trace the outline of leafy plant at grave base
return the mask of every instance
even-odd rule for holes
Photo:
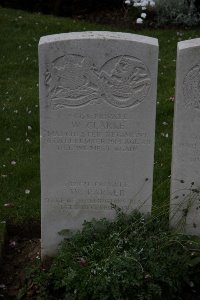
[[[42,271],[41,266],[33,269],[26,281],[33,286],[37,285],[37,293],[39,296],[40,288],[44,299],[51,299],[52,295],[57,299],[99,299],[103,300],[110,299],[167,300],[176,299],[177,295],[180,294],[185,285],[193,280],[194,285],[200,283],[200,272],[197,271],[200,265],[200,242],[187,236],[182,235],[168,229],[168,226],[159,217],[155,218],[151,216],[145,216],[135,210],[130,214],[126,214],[118,209],[116,211],[117,215],[114,221],[110,221],[103,219],[99,221],[95,220],[84,223],[82,231],[78,232],[69,239],[65,239],[61,244],[58,254],[54,259],[48,271]],[[27,290],[27,285],[23,288],[23,292]],[[29,293],[29,299],[35,299]],[[18,299],[24,299],[21,295]],[[23,293],[24,298],[27,295]]]
[[[39,259],[35,262],[35,266],[27,269],[25,274],[26,278],[26,282],[20,290],[17,296],[17,300],[22,299],[33,299],[42,300],[49,299],[47,300],[53,299],[49,296],[47,296],[47,289],[50,276],[50,275],[42,265]]]

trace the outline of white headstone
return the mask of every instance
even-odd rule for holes
[[[93,218],[111,218],[116,214],[111,203],[127,211],[137,208],[144,212],[150,212],[153,176],[154,141],[157,75],[158,44],[156,39],[132,34],[105,32],[82,32],[55,35],[42,37],[39,44],[40,74],[41,169],[42,233],[42,255],[53,255],[62,237],[58,233],[64,230],[73,231],[81,227],[82,223]]]
[[[173,152],[172,164],[171,199],[171,208],[170,223],[179,230],[189,234],[200,234],[200,39],[178,42],[176,85],[175,110],[174,123]]]

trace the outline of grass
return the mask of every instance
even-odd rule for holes
[[[65,32],[75,31],[100,30],[121,31],[120,28],[81,22],[66,18],[61,18],[50,16],[46,16],[8,9],[0,8],[0,63],[1,67],[0,78],[0,147],[1,151],[0,162],[0,185],[1,189],[0,206],[0,221],[7,221],[8,224],[15,225],[33,222],[40,223],[40,187],[39,164],[39,121],[38,76],[38,60],[37,47],[40,36]],[[140,29],[135,33],[159,38],[160,47],[160,57],[158,83],[157,116],[154,185],[154,207],[158,206],[157,198],[160,206],[168,204],[169,194],[169,182],[171,158],[172,125],[173,117],[173,102],[175,79],[175,70],[176,46],[178,41],[198,37],[199,30],[176,31],[172,30],[154,30]]]

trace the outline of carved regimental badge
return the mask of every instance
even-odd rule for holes
[[[70,55],[64,55],[56,59],[47,67],[47,71],[45,74],[45,82],[47,86],[48,94],[47,96],[54,108],[69,107],[74,107],[83,105],[93,100],[102,98],[110,104],[120,108],[124,108],[133,106],[143,101],[148,93],[151,83],[149,71],[145,65],[138,59],[131,56],[118,56],[106,61],[102,67],[99,70],[89,58],[74,54]]]
[[[190,69],[186,76],[185,76],[183,84],[183,90],[185,99],[187,106],[189,106],[195,108],[200,109],[200,64],[198,64]]]

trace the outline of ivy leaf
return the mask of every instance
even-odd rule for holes
[[[191,260],[189,265],[192,266],[192,267],[197,265],[200,264],[200,257],[195,257],[195,258]]]

